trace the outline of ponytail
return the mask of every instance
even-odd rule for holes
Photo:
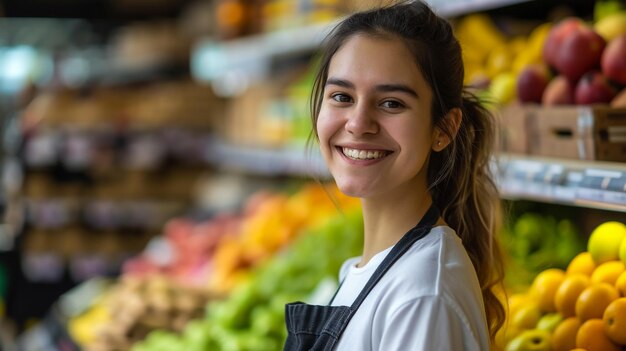
[[[462,121],[458,132],[452,143],[445,149],[438,153],[433,153],[429,167],[429,183],[433,200],[442,211],[442,216],[449,225],[456,230],[475,268],[481,288],[492,343],[496,333],[504,325],[505,311],[503,304],[497,297],[494,291],[502,286],[504,273],[502,252],[496,236],[501,226],[501,205],[498,191],[491,173],[490,165],[496,132],[496,123],[493,115],[484,107],[476,96],[465,91],[462,98]],[[452,135],[441,120],[439,127],[447,134]]]

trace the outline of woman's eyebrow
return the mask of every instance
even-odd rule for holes
[[[420,97],[415,90],[404,84],[380,84],[375,87],[375,91],[386,92],[402,92],[410,95],[416,98]],[[327,79],[326,85],[334,85],[346,88],[353,89],[356,87],[351,81],[332,77]]]
[[[340,86],[346,88],[354,89],[355,85],[351,82],[343,79],[335,78],[331,78],[333,77],[329,78],[328,78],[325,85],[335,85]]]
[[[376,88],[377,91],[386,92],[403,92],[417,98],[419,97],[416,91],[408,86],[403,84],[383,84],[381,85],[377,85]]]

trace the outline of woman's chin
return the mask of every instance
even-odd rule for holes
[[[360,198],[367,197],[368,191],[367,186],[361,184],[357,184],[350,182],[345,182],[337,181],[337,186],[340,191],[345,195],[351,197]]]

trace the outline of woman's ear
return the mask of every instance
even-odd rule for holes
[[[435,127],[433,139],[433,143],[432,148],[434,151],[439,152],[446,148],[452,141],[452,140],[456,135],[459,129],[462,119],[462,112],[460,108],[452,108],[446,115],[443,119],[443,123],[445,124],[445,128],[449,131],[451,137],[440,128],[439,127]]]

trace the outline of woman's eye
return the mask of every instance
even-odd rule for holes
[[[382,105],[384,108],[388,108],[395,109],[400,108],[404,106],[403,104],[397,101],[393,100],[383,101]]]
[[[334,100],[341,103],[347,103],[351,102],[351,98],[347,95],[343,94],[334,94],[330,97]]]

